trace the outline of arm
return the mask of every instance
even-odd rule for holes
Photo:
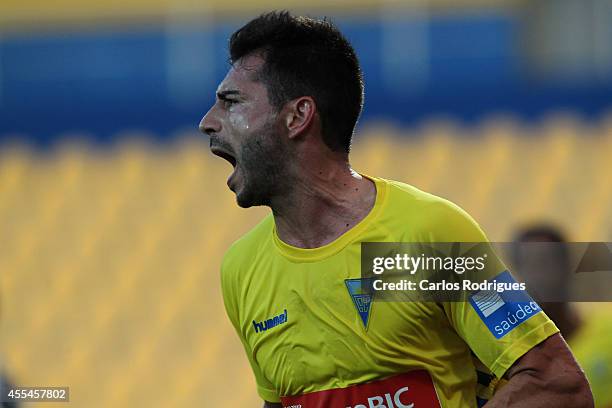
[[[590,408],[594,406],[593,397],[589,385],[583,372],[574,358],[563,338],[557,333],[536,346],[521,357],[506,373],[508,383],[498,391],[485,407],[490,408],[513,407],[527,407],[531,408],[544,407],[559,407]]]
[[[263,408],[283,408],[281,403],[274,403],[266,401],[264,401],[264,405]]]

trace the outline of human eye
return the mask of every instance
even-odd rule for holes
[[[238,101],[234,99],[229,98],[225,98],[221,100],[221,104],[222,103],[224,107],[229,108],[238,103]]]

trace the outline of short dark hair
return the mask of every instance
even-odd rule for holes
[[[255,52],[261,52],[265,61],[258,77],[266,84],[270,102],[279,111],[285,103],[301,96],[310,96],[315,100],[321,120],[323,141],[333,150],[349,152],[353,133],[363,105],[363,78],[356,54],[350,43],[328,19],[318,20],[306,17],[296,17],[285,11],[276,11],[260,15],[232,34],[229,44],[230,60],[232,64],[241,58]]]
[[[535,224],[518,231],[515,235],[514,243],[541,242],[558,243],[553,248],[556,253],[557,259],[565,266],[569,269],[570,259],[570,248],[565,234],[563,230],[552,224],[543,223],[539,224]],[[513,256],[516,263],[519,257],[518,251],[519,247],[515,245],[513,249]]]
[[[519,231],[516,235],[515,241],[520,242],[527,242],[531,241],[538,242],[551,242],[566,243],[567,241],[564,234],[561,229],[553,225],[541,223],[543,224],[536,224]]]

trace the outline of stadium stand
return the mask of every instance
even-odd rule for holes
[[[264,215],[265,209],[239,210],[224,182],[229,166],[209,153],[206,138],[191,133],[176,136],[171,146],[159,147],[147,135],[123,134],[117,144],[101,149],[76,141],[62,143],[44,154],[19,143],[5,144],[0,151],[0,294],[3,319],[0,323],[0,348],[16,384],[70,385],[73,407],[257,406],[252,376],[223,310],[218,281],[220,258],[229,244]],[[359,135],[352,158],[356,168],[370,174],[399,179],[456,201],[476,217],[492,240],[508,240],[517,223],[543,218],[564,225],[577,240],[610,240],[612,212],[612,116],[589,127],[568,115],[559,115],[531,128],[505,118],[490,119],[471,132],[440,119],[408,131],[372,124]]]
[[[193,17],[193,13],[211,13],[215,15],[236,16],[250,15],[276,8],[284,8],[299,11],[311,10],[315,8],[321,11],[345,11],[348,6],[355,12],[367,13],[385,6],[395,7],[402,6],[402,2],[393,0],[337,0],[333,2],[318,0],[310,1],[306,7],[303,2],[296,0],[286,0],[282,2],[275,0],[245,0],[233,2],[218,0],[211,0],[204,2],[193,2],[182,0],[150,0],[108,1],[97,3],[84,4],[76,0],[59,0],[52,4],[43,2],[23,2],[16,0],[4,0],[0,6],[0,23],[15,30],[32,29],[35,25],[52,26],[58,24],[71,24],[82,25],[84,21],[124,21],[128,19],[132,21],[158,19],[177,14]],[[489,8],[512,8],[518,6],[520,1],[514,0],[422,0],[414,4],[419,7],[423,6],[444,11],[450,10],[471,12]]]
[[[366,102],[352,156],[353,167],[368,174],[400,180],[455,201],[475,217],[493,241],[510,240],[518,225],[536,220],[561,225],[575,241],[612,240],[612,83],[609,39],[612,5],[606,0],[539,1],[507,0],[351,0],[302,2],[295,0],[186,1],[182,0],[109,0],[102,2],[1,0],[0,5],[0,362],[12,384],[70,386],[72,407],[243,407],[260,405],[248,363],[223,309],[219,283],[219,262],[228,246],[266,214],[266,209],[239,210],[224,182],[231,167],[208,152],[208,139],[194,132],[198,121],[212,102],[216,85],[227,72],[227,36],[254,14],[274,8],[286,8],[312,15],[330,15],[356,47],[365,74]]]

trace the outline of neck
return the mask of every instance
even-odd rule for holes
[[[302,248],[316,248],[332,242],[354,226],[366,216],[373,207],[376,196],[376,190],[373,182],[361,176],[352,170],[346,161],[337,160],[326,163],[319,163],[315,166],[303,166],[291,182],[291,190],[281,197],[272,200],[270,204],[273,212],[278,237],[284,242],[290,245]]]

